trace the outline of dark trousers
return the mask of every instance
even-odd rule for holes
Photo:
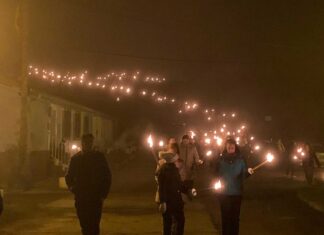
[[[309,185],[311,185],[313,183],[314,173],[314,168],[313,166],[309,166],[305,165],[307,166],[304,165],[303,167],[305,175],[306,180]]]
[[[76,201],[75,204],[76,209],[80,224],[82,232],[83,235],[99,235],[100,233],[100,223],[102,212],[103,202],[101,201],[96,201],[86,202]]]
[[[295,166],[293,162],[289,161],[290,162],[286,162],[286,175],[292,177],[294,176],[295,168]]]
[[[192,190],[194,186],[194,181],[192,180],[185,180],[181,183],[183,184],[184,191],[190,200],[191,198],[192,200]]]
[[[179,208],[176,210],[171,210],[167,209],[167,210],[163,215],[163,235],[183,235],[184,233],[185,218],[183,208]]]
[[[222,235],[238,235],[239,233],[239,226],[240,210],[241,206],[242,196],[238,195],[239,196],[232,196],[222,195],[219,197],[221,210],[222,226]]]

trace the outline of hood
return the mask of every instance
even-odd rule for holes
[[[165,160],[167,164],[168,163],[172,163],[176,162],[179,158],[179,156],[177,154],[169,152],[165,152],[161,151],[160,153],[159,151],[159,158]]]

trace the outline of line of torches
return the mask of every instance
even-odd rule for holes
[[[28,68],[28,75],[32,78],[37,78],[49,82],[54,85],[57,84],[63,84],[67,86],[78,86],[90,88],[95,88],[107,91],[114,96],[116,102],[120,102],[123,97],[130,97],[135,94],[142,98],[147,97],[157,103],[163,103],[176,105],[178,114],[184,114],[199,111],[204,115],[207,122],[215,121],[217,116],[224,118],[236,118],[237,116],[236,112],[230,113],[217,113],[214,108],[207,109],[200,105],[195,101],[182,101],[170,96],[161,93],[156,90],[156,87],[152,87],[154,84],[159,85],[166,82],[166,78],[154,76],[144,76],[138,71],[133,73],[119,72],[113,72],[91,79],[89,78],[89,74],[87,70],[79,73],[61,73],[37,67],[37,66],[30,65]],[[146,88],[150,85],[150,89]]]

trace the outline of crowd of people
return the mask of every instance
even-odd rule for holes
[[[163,235],[183,235],[185,225],[184,200],[190,201],[196,196],[197,192],[194,188],[195,182],[196,169],[204,163],[199,154],[195,145],[189,135],[184,135],[178,145],[176,138],[171,138],[166,149],[160,152],[157,160],[156,179],[158,187],[156,195],[156,200],[163,219]],[[75,195],[75,205],[81,228],[83,235],[96,235],[100,234],[100,223],[104,199],[106,198],[109,192],[112,178],[108,164],[103,154],[93,149],[94,137],[91,134],[82,136],[82,150],[71,158],[69,168],[65,178],[69,189]],[[253,173],[252,169],[248,168],[245,160],[240,151],[239,147],[234,139],[228,138],[224,145],[224,149],[215,163],[211,165],[211,169],[214,176],[220,179],[226,187],[220,191],[218,196],[221,208],[222,222],[222,229],[223,235],[234,235],[238,234],[239,228],[239,220],[244,180]]]
[[[199,166],[203,165],[206,161],[199,153],[196,142],[188,135],[184,135],[179,144],[175,138],[170,138],[167,147],[158,154],[155,176],[157,184],[156,202],[163,219],[163,235],[183,235],[185,226],[185,215],[184,211],[185,201],[191,201],[197,194],[195,187],[195,177]],[[104,200],[109,194],[112,178],[110,169],[104,154],[93,148],[94,138],[92,134],[82,136],[82,150],[72,157],[65,179],[68,187],[75,197],[75,206],[83,235],[100,235],[100,223]],[[216,193],[220,206],[223,235],[239,235],[239,230],[240,211],[245,179],[254,174],[254,169],[248,168],[247,157],[248,149],[238,145],[235,139],[228,137],[211,162],[207,163],[213,178],[219,179],[221,183]],[[293,175],[296,162],[300,162],[305,173],[305,177],[308,183],[312,185],[315,164],[320,168],[320,163],[309,143],[294,142],[291,146],[285,145],[278,140],[277,152],[284,160],[287,175]],[[0,193],[0,216],[3,210],[3,202],[2,193]]]
[[[281,155],[284,160],[285,170],[286,175],[291,178],[295,177],[295,172],[297,167],[300,166],[302,167],[305,177],[306,182],[310,185],[314,184],[313,183],[315,166],[321,169],[321,164],[314,150],[310,144],[311,143],[294,141],[294,142],[286,144],[286,147],[279,139],[278,144],[278,148]]]
[[[234,138],[228,137],[223,145],[218,147],[215,156],[204,159],[199,153],[200,147],[194,139],[187,135],[184,135],[179,145],[175,138],[170,138],[167,149],[159,153],[159,159],[156,174],[158,184],[157,199],[158,204],[163,217],[163,230],[165,235],[172,234],[183,234],[185,221],[185,216],[183,211],[185,198],[191,200],[198,192],[194,189],[194,181],[197,167],[204,163],[202,159],[208,164],[208,168],[215,179],[220,179],[224,187],[216,193],[219,201],[221,211],[222,231],[222,235],[235,235],[239,234],[239,222],[244,180],[254,173],[253,169],[248,167],[250,161],[257,156],[247,142],[239,146]],[[272,140],[265,144],[267,149],[276,154],[278,158],[278,162],[283,162],[285,166],[287,173],[293,174],[294,168],[298,161],[300,163],[305,174],[305,179],[308,184],[313,184],[314,168],[316,164],[320,168],[320,163],[315,152],[308,143],[295,142],[292,146],[286,146],[279,140],[276,145]]]

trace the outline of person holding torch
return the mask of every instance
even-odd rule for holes
[[[186,194],[190,200],[195,195],[192,195],[192,194],[194,187],[194,183],[195,173],[196,166],[202,165],[204,161],[200,160],[200,159],[196,146],[190,143],[190,139],[189,135],[185,135],[182,137],[182,141],[179,147],[180,151],[180,158],[183,163],[183,169],[180,173],[181,177],[181,179],[186,190]]]
[[[169,150],[160,154],[160,157],[164,162],[158,170],[157,174],[158,182],[159,209],[162,214],[163,220],[163,235],[169,235],[173,234],[182,235],[184,234],[185,217],[184,212],[184,203],[182,199],[181,193],[185,191],[182,183],[179,171],[175,163],[179,160],[179,156],[177,153],[177,143],[170,144]]]
[[[214,167],[215,174],[218,180],[214,188],[218,193],[221,211],[222,227],[222,235],[239,235],[239,225],[240,211],[242,199],[243,189],[243,183],[246,178],[254,173],[253,168],[247,168],[244,158],[241,154],[238,145],[234,139],[228,139],[225,143],[225,148],[223,152],[216,163]]]

